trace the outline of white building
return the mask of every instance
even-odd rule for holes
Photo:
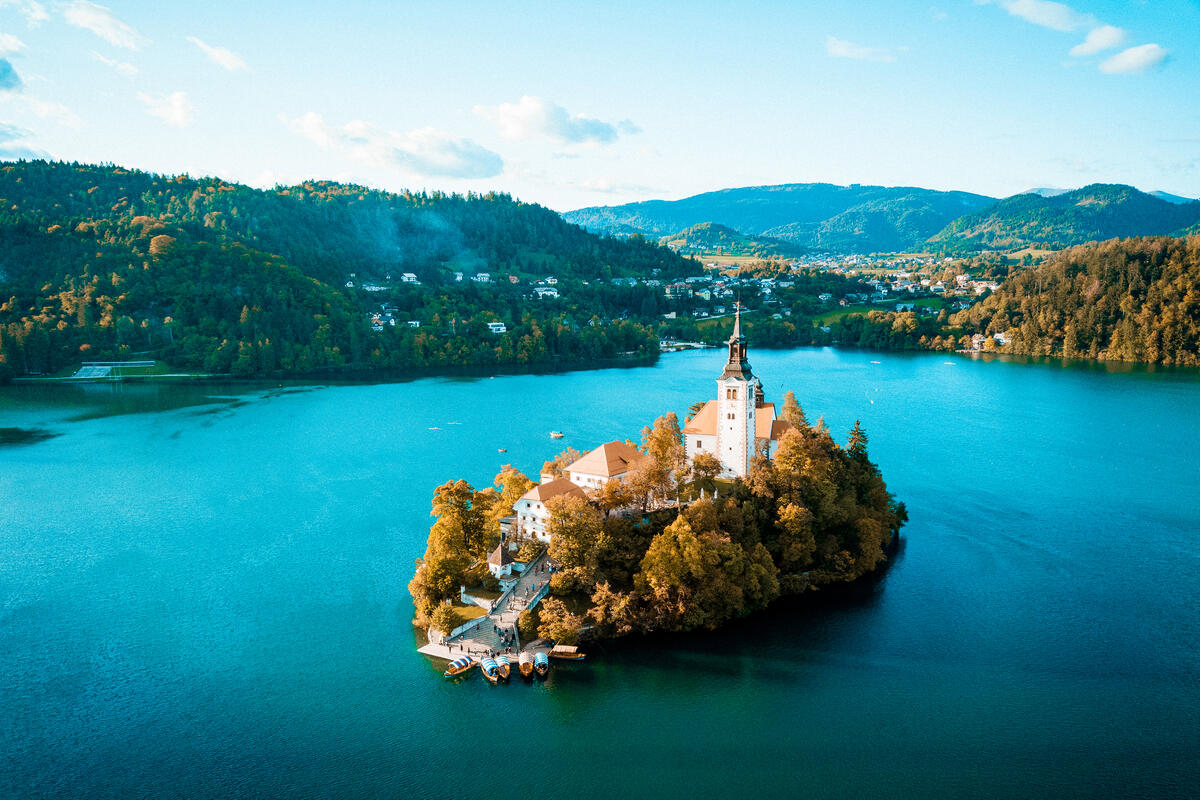
[[[502,334],[507,332],[506,324],[502,322],[489,322],[487,324],[490,332],[494,334]]]
[[[722,374],[717,380],[717,399],[709,401],[683,428],[687,455],[690,460],[699,452],[715,454],[723,467],[722,474],[727,477],[748,475],[751,459],[759,452],[771,458],[781,436],[790,426],[785,420],[777,419],[775,405],[765,402],[760,381],[753,374],[747,359],[746,339],[740,333],[740,306],[736,312],[733,332],[728,342],[728,359]]]
[[[551,513],[546,505],[551,498],[562,496],[575,496],[586,498],[584,490],[567,478],[552,478],[532,488],[514,504],[517,531],[523,536],[537,539],[544,543],[549,543],[550,537],[546,530],[546,524]]]
[[[404,283],[416,284],[420,282],[419,281],[416,274],[410,272],[406,272],[401,275],[401,281]]]
[[[626,442],[612,441],[598,447],[586,454],[565,469],[569,481],[586,490],[598,490],[611,480],[624,480],[632,468],[639,462],[650,457],[641,453]]]

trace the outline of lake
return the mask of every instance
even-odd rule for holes
[[[416,653],[406,584],[424,547],[433,487],[454,477],[486,485],[505,462],[532,474],[559,449],[633,437],[656,416],[713,397],[724,351],[680,352],[645,368],[340,386],[0,386],[0,426],[45,432],[0,445],[0,796],[484,797],[494,795],[740,797],[771,793],[807,797],[1194,797],[1200,782],[1200,378],[1197,372],[978,360],[941,354],[897,355],[834,350],[754,351],[750,359],[771,401],[792,388],[811,419],[823,416],[841,442],[857,418],[870,435],[869,453],[910,513],[901,548],[884,576],[868,585],[791,600],[718,633],[605,644],[587,662],[557,668],[546,683],[490,686],[477,675],[457,685],[441,679],[441,666]]]

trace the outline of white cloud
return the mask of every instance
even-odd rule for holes
[[[1098,26],[1098,21],[1091,15],[1077,12],[1065,4],[1048,0],[997,0],[997,4],[1011,14],[1037,25],[1064,32],[1068,32]],[[989,4],[989,0],[976,0],[982,4]]]
[[[42,22],[47,20],[51,17],[43,5],[35,0],[0,0],[0,8],[9,7],[13,7],[26,18],[27,23],[32,27],[36,26]]]
[[[166,124],[178,127],[185,127],[194,119],[195,107],[188,98],[185,92],[178,91],[161,97],[155,97],[139,92],[137,97],[147,106],[147,113],[163,120]]]
[[[45,153],[27,140],[33,135],[30,131],[8,123],[0,122],[0,158],[7,159],[28,159],[46,157]]]
[[[607,144],[615,141],[620,133],[627,134],[639,132],[639,128],[630,120],[623,120],[615,126],[604,121],[579,114],[572,115],[563,107],[551,101],[532,96],[523,96],[518,103],[505,103],[495,107],[475,106],[475,113],[495,124],[502,137],[511,140],[525,140],[543,137],[562,143],[596,143]]]
[[[16,53],[26,48],[25,45],[18,37],[6,33],[0,34],[0,55],[6,55]]]
[[[1123,29],[1109,25],[1102,25],[1091,30],[1088,34],[1084,42],[1071,49],[1069,54],[1076,57],[1089,56],[1118,46],[1123,43],[1126,37],[1126,33]]]
[[[241,56],[226,48],[208,44],[195,37],[187,36],[187,40],[201,49],[210,60],[229,71],[244,70],[248,68],[247,64]]]
[[[826,50],[829,55],[834,57],[877,62],[892,62],[896,60],[894,54],[887,49],[870,47],[857,44],[829,35],[826,40]]]
[[[84,0],[74,0],[62,7],[62,16],[71,25],[88,30],[117,47],[136,50],[148,40],[130,26],[115,16],[109,8]]]
[[[652,193],[658,190],[640,184],[619,182],[606,177],[597,177],[582,181],[575,185],[588,191],[607,194],[641,194]]]
[[[469,139],[460,138],[430,127],[404,132],[386,130],[367,122],[358,120],[339,126],[327,124],[321,115],[311,111],[293,120],[281,115],[281,119],[293,132],[303,136],[323,149],[341,153],[357,161],[377,166],[391,166],[420,177],[486,178],[498,176],[503,171],[503,160],[499,155]]]
[[[1125,49],[1102,62],[1099,67],[1100,71],[1109,74],[1126,74],[1143,72],[1160,63],[1167,57],[1168,51],[1157,44],[1150,43]]]
[[[119,74],[126,77],[135,77],[138,73],[138,68],[132,64],[127,62],[123,62],[108,58],[94,51],[93,50],[92,55],[97,61],[113,69]]]
[[[0,101],[13,104],[43,119],[51,119],[67,127],[76,128],[80,127],[80,119],[65,106],[59,103],[44,101],[23,92],[0,92]]]

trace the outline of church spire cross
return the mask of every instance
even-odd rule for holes
[[[722,379],[733,377],[749,380],[753,377],[750,365],[747,359],[747,353],[746,338],[741,334],[740,320],[741,305],[739,301],[735,306],[735,321],[732,333],[728,342],[729,352],[728,359],[721,377]]]

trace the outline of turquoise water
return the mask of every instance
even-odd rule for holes
[[[40,428],[53,437],[0,447],[0,796],[484,797],[494,795],[737,797],[768,791],[806,797],[998,797],[1195,796],[1200,778],[1200,381],[1196,372],[1107,371],[1099,367],[976,362],[960,357],[805,350],[750,353],[770,400],[793,388],[812,419],[820,415],[842,436],[861,417],[888,484],[910,508],[903,549],[877,584],[788,603],[717,634],[606,645],[588,664],[559,667],[546,684],[447,683],[434,663],[415,653],[406,583],[424,546],[432,487],[455,476],[487,484],[505,461],[532,473],[562,445],[583,448],[636,433],[656,415],[713,396],[719,352],[673,354],[650,368],[472,379],[429,379],[403,384],[287,388],[166,386],[0,388],[0,427]]]

